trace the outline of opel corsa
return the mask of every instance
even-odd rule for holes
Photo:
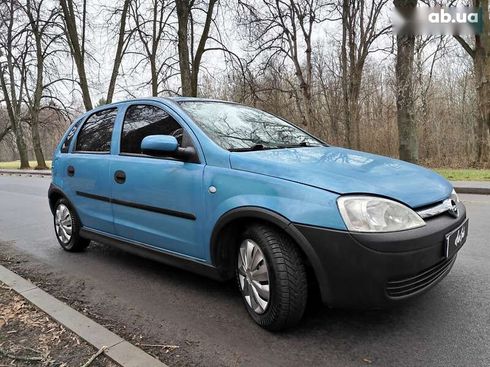
[[[379,308],[391,305],[426,291],[448,274],[469,232],[465,209],[449,182],[430,170],[391,158],[330,146],[289,122],[262,111],[230,102],[182,97],[141,99],[106,105],[85,113],[70,126],[55,152],[49,197],[57,240],[66,251],[82,251],[94,240],[221,280],[236,278],[246,309],[256,323],[269,330],[279,330],[296,325],[303,316],[309,291],[319,291],[323,302],[332,307]]]

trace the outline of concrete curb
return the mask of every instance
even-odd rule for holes
[[[466,194],[473,194],[490,195],[490,182],[474,182],[469,181],[465,182],[451,182],[457,193]],[[31,176],[40,176],[42,177],[47,176],[51,176],[51,171],[21,170],[14,170],[0,169],[0,175],[15,175],[20,176],[24,175]]]
[[[0,265],[0,280],[31,303],[40,309],[67,328],[98,349],[104,346],[108,347],[104,354],[123,367],[169,367],[148,354],[139,348],[121,338],[104,327],[68,306],[42,290],[29,281]]]
[[[476,187],[455,187],[455,191],[460,194],[475,194],[486,195],[490,195],[490,188]]]
[[[40,176],[51,176],[51,171],[49,170],[30,170],[10,169],[0,169],[0,175],[5,175],[3,174],[10,175],[15,175]]]

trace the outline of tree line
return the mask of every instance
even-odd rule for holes
[[[331,143],[393,156],[412,162],[435,166],[487,166],[490,158],[490,37],[488,0],[473,0],[472,5],[483,10],[484,32],[471,36],[417,36],[406,30],[394,35],[389,17],[395,9],[404,17],[411,17],[417,6],[437,5],[435,0],[123,0],[110,5],[88,0],[5,0],[0,5],[0,158],[19,157],[21,168],[29,168],[29,158],[34,157],[40,170],[46,167],[46,160],[63,131],[74,116],[102,104],[123,98],[170,95],[198,96],[228,99],[265,109],[294,122]],[[448,1],[444,5],[458,5],[459,1]]]

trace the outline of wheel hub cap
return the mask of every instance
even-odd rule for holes
[[[238,272],[240,287],[245,299],[247,303],[257,314],[261,314],[265,312],[269,303],[270,295],[269,275],[266,261],[264,256],[258,245],[250,239],[246,239],[241,243],[238,258]]]
[[[62,243],[67,244],[70,242],[72,235],[72,218],[69,209],[64,204],[60,204],[56,209],[55,218],[55,225],[56,233],[58,238]]]

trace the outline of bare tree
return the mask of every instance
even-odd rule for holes
[[[134,69],[138,71],[142,64],[148,63],[150,67],[150,83],[152,96],[158,96],[160,86],[164,80],[166,80],[174,74],[174,54],[172,50],[171,34],[174,30],[173,25],[171,23],[171,17],[174,11],[174,3],[164,0],[153,0],[150,9],[145,8],[145,3],[139,0],[135,0],[131,2],[131,18],[134,23],[134,28],[142,47],[142,51],[135,52],[143,56]]]
[[[29,121],[31,129],[32,144],[37,162],[37,169],[47,169],[42,146],[39,129],[39,120],[44,89],[45,59],[49,51],[50,46],[56,39],[58,35],[51,35],[48,33],[59,14],[55,9],[48,9],[45,16],[43,11],[44,5],[44,0],[27,0],[26,4],[23,8],[28,18],[30,32],[34,41],[35,63],[36,67],[35,74],[34,90],[31,95],[27,81],[24,85],[26,90],[25,94],[29,109]],[[26,75],[22,77],[27,78],[27,74],[28,70],[26,70]]]
[[[187,96],[197,96],[198,86],[198,77],[201,65],[203,55],[207,51],[206,44],[210,36],[210,30],[218,0],[209,0],[200,4],[200,1],[190,0],[175,0],[178,20],[178,41],[179,61],[182,91],[182,95]],[[204,12],[204,21],[202,27],[200,36],[197,31],[198,26],[196,13]],[[197,42],[197,46],[194,52],[194,42]]]
[[[19,6],[18,2],[14,0],[3,3],[0,7],[0,29],[4,30],[0,33],[0,57],[5,56],[5,62],[0,62],[0,82],[10,122],[10,126],[14,134],[20,158],[20,168],[25,169],[30,168],[29,164],[28,155],[21,119],[21,113],[23,86],[25,80],[21,77],[18,84],[16,78],[20,75],[24,75],[25,63],[23,59],[26,57],[28,45],[23,36],[25,28],[16,26],[15,21],[19,11]],[[16,66],[21,69],[16,71]],[[15,53],[20,49],[19,54]]]
[[[342,85],[344,105],[344,122],[346,126],[348,146],[359,150],[361,141],[360,136],[360,122],[359,99],[361,88],[363,69],[369,54],[374,51],[373,46],[376,40],[390,30],[391,26],[380,26],[379,22],[382,10],[389,0],[375,0],[371,1],[361,0],[341,0],[339,11],[341,15],[342,25],[341,57],[342,81]]]
[[[114,93],[117,79],[122,60],[129,43],[131,39],[131,33],[128,35],[126,31],[126,24],[131,0],[125,0],[123,5],[119,22],[118,40],[117,45],[116,52],[114,56],[114,62],[110,80],[106,99],[106,103],[111,103],[113,98]]]
[[[311,125],[313,116],[312,97],[312,69],[312,36],[315,25],[325,20],[325,12],[330,3],[325,1],[305,0],[298,1],[288,0],[238,0],[243,12],[240,16],[243,25],[249,29],[250,44],[254,52],[259,56],[266,55],[264,67],[268,67],[273,59],[278,57],[292,62],[299,87],[302,95],[300,107],[303,118],[303,125],[307,126]]]
[[[77,16],[75,12],[74,1],[72,0],[59,0],[62,9],[65,29],[66,38],[70,48],[71,53],[76,65],[78,71],[79,81],[78,81],[81,89],[83,102],[86,110],[91,110],[93,107],[85,67],[85,35],[86,19],[85,14],[86,10],[84,5],[82,20],[82,42],[80,43],[80,37],[77,25]]]
[[[477,94],[478,98],[478,123],[477,158],[479,163],[489,162],[490,156],[490,64],[490,35],[489,0],[473,0],[474,6],[482,9],[483,19],[483,32],[474,36],[473,45],[471,45],[462,37],[458,35],[454,36],[456,40],[460,43],[464,50],[469,54],[473,61]]]
[[[397,48],[395,74],[396,72],[396,94],[397,116],[399,143],[399,155],[400,159],[415,163],[418,161],[418,148],[417,127],[415,117],[413,74],[414,62],[415,35],[408,30],[401,30],[396,37]],[[416,10],[417,0],[394,0],[394,4],[399,13],[407,19],[411,19]]]

